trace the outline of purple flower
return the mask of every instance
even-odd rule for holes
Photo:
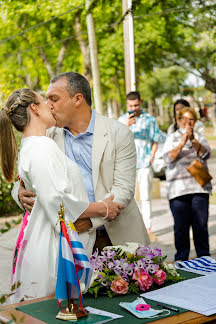
[[[159,270],[159,265],[155,264],[152,264],[149,268],[148,272],[151,274],[153,274]]]
[[[101,252],[101,256],[103,257],[104,261],[108,261],[108,259],[112,259],[116,254],[116,252],[110,248],[107,248]]]
[[[162,254],[160,249],[156,248],[155,249],[154,247],[153,252],[155,255],[156,256],[161,256]]]
[[[112,262],[108,262],[107,265],[108,268],[111,269],[114,267],[114,263]]]
[[[142,246],[138,247],[138,248],[135,255],[138,256],[144,256],[149,253],[151,253],[151,248],[148,246],[145,247]]]

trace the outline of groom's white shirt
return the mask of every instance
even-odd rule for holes
[[[114,194],[114,200],[125,205],[124,209],[118,217],[114,221],[108,222],[99,218],[91,218],[93,227],[89,230],[89,233],[99,226],[104,225],[111,240],[114,245],[124,244],[126,242],[136,242],[145,245],[149,244],[149,238],[141,215],[134,199],[136,172],[136,151],[133,134],[128,127],[119,122],[96,113],[92,150],[92,173],[95,197],[96,201],[106,198],[112,193]],[[64,129],[53,127],[47,131],[47,135],[55,141],[61,150],[65,153]],[[13,188],[12,196],[20,206],[18,199],[18,184]]]

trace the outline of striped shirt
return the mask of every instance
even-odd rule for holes
[[[151,165],[150,164],[152,145],[155,142],[159,142],[160,138],[160,131],[156,120],[154,117],[147,113],[142,109],[142,113],[136,118],[136,123],[131,125],[129,128],[133,133],[136,147],[137,155],[137,169],[149,167]],[[126,124],[129,116],[128,112],[119,118],[119,121],[125,124]]]
[[[186,169],[186,168],[191,162],[197,158],[197,154],[190,141],[188,140],[182,150],[177,159],[173,161],[169,153],[173,149],[182,141],[182,136],[177,129],[177,131],[173,133],[168,135],[163,149],[163,154],[164,160],[167,166],[166,171],[166,175],[167,197],[169,200],[177,197],[189,194],[200,193],[210,193],[212,188],[210,181],[203,189],[195,179]],[[206,148],[201,158],[205,167],[207,168],[207,164],[206,160],[210,157],[210,148],[204,136],[194,132],[194,137]]]

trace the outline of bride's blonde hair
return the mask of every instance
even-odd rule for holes
[[[28,110],[29,105],[33,103],[38,105],[39,103],[36,93],[30,89],[24,88],[14,91],[8,98],[5,105],[0,112],[0,160],[2,168],[3,174],[7,182],[12,182],[14,179],[14,165],[16,160],[17,152],[17,144],[13,130],[12,125],[19,131],[23,132],[26,126],[30,120],[30,116]]]

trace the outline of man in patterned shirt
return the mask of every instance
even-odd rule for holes
[[[128,112],[120,117],[119,120],[130,128],[134,135],[135,142],[137,153],[137,183],[139,187],[141,204],[141,210],[144,222],[148,232],[149,237],[152,242],[156,240],[156,236],[151,232],[151,190],[153,178],[153,175],[151,167],[157,148],[160,135],[159,127],[155,118],[149,114],[145,112],[142,108],[142,101],[140,95],[138,91],[128,93],[126,98],[127,100],[127,104]]]

